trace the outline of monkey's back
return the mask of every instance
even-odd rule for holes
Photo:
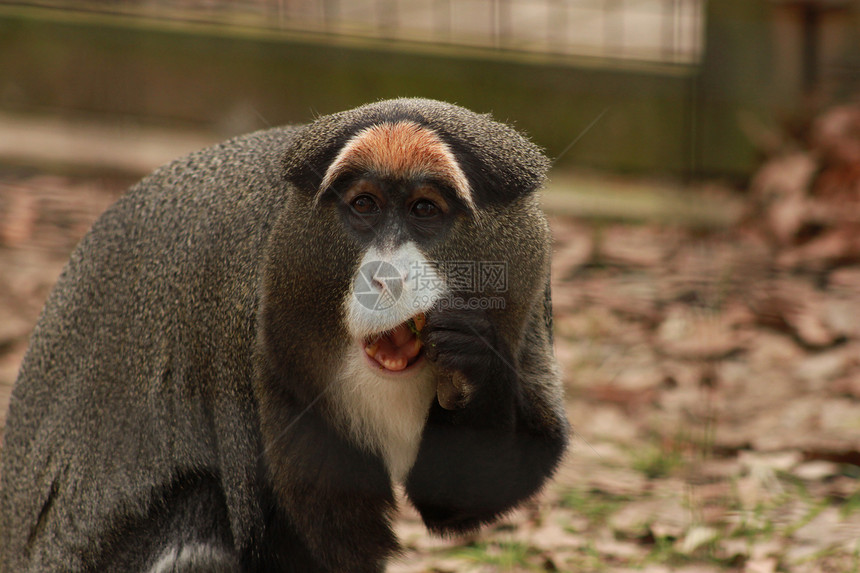
[[[239,544],[260,519],[252,477],[259,453],[256,407],[251,386],[259,264],[270,229],[286,201],[289,191],[281,176],[283,155],[296,130],[284,127],[237,138],[164,166],[136,185],[97,221],[73,254],[49,298],[35,330],[12,395],[3,449],[0,500],[0,559],[4,571],[94,568],[95,538],[111,544],[137,518],[144,522],[153,515],[153,503],[175,484],[190,480],[216,484],[228,499],[223,507],[243,508],[241,513],[229,512],[230,534]]]

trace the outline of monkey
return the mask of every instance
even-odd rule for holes
[[[43,309],[14,386],[6,425],[0,474],[0,560],[2,571],[211,571],[380,572],[401,550],[392,528],[399,487],[432,534],[453,535],[476,530],[537,495],[557,469],[570,439],[561,380],[553,352],[550,276],[551,235],[537,198],[550,164],[543,151],[512,127],[455,105],[427,99],[403,98],[376,102],[294,126],[273,128],[238,137],[165,165],[138,182],[95,222],[69,259]]]

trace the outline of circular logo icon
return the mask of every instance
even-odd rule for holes
[[[392,265],[384,261],[371,261],[361,266],[354,282],[354,295],[360,304],[366,308],[377,311],[385,310],[394,306],[401,296],[403,289],[403,279],[401,273]]]

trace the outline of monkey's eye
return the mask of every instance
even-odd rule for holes
[[[440,208],[432,201],[425,199],[419,199],[413,203],[410,211],[412,215],[418,218],[430,218],[435,217],[441,213]]]
[[[379,212],[379,207],[375,199],[370,195],[366,194],[362,194],[353,199],[350,204],[353,210],[357,213],[363,215],[372,215]]]

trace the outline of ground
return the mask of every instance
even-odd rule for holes
[[[405,553],[389,567],[390,572],[537,571],[815,573],[860,571],[860,266],[845,260],[823,266],[786,263],[784,255],[754,224],[714,218],[710,224],[623,217],[574,217],[555,207],[551,219],[555,240],[553,289],[557,355],[563,369],[574,444],[556,477],[540,496],[496,525],[467,538],[441,539],[428,536],[415,513],[405,505],[396,523]],[[120,195],[132,178],[115,175],[50,175],[35,169],[0,169],[0,408],[3,412],[34,321],[68,254],[98,214]]]

